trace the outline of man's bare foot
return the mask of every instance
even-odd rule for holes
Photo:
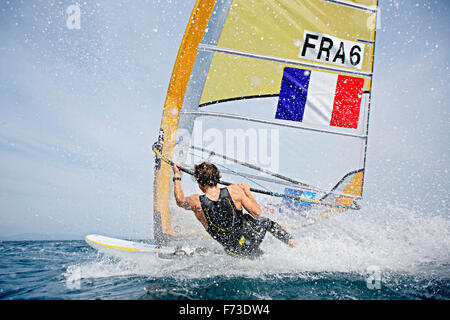
[[[298,244],[296,240],[292,239],[291,238],[288,242],[289,246],[294,247],[298,245],[296,244]]]

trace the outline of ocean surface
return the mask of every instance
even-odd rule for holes
[[[302,231],[297,236],[299,247],[290,248],[272,238],[263,241],[265,256],[257,261],[241,260],[226,256],[205,256],[171,260],[133,255],[122,258],[110,257],[100,254],[82,241],[0,241],[0,299],[7,300],[25,299],[102,300],[176,299],[285,300],[312,300],[419,299],[450,299],[450,265],[448,241],[448,218],[432,217],[400,210],[388,225],[375,224],[370,218],[357,216],[351,217],[343,216]]]

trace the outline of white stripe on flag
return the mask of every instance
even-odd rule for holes
[[[312,71],[310,78],[309,84],[306,104],[302,122],[326,125],[330,125],[331,117],[333,109],[334,100],[338,76],[337,74],[332,74]]]

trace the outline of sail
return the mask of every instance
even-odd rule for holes
[[[331,0],[198,0],[194,7],[176,59],[165,102],[158,141],[155,145],[161,154],[189,168],[204,160],[214,162],[221,171],[223,180],[233,183],[245,182],[261,193],[261,201],[281,214],[302,217],[307,208],[325,205],[329,208],[357,208],[356,200],[362,198],[374,56],[377,0],[336,1]],[[170,166],[157,157],[155,168],[154,195],[154,237],[159,243],[199,239],[205,236],[204,230],[193,214],[177,207],[174,201]],[[184,176],[182,183],[185,194],[199,193],[196,182]]]

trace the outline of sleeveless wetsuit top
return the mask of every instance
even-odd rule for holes
[[[200,200],[202,208],[207,224],[207,232],[217,241],[224,246],[226,253],[236,256],[245,256],[251,258],[256,258],[262,255],[263,251],[259,247],[264,238],[267,231],[283,242],[287,243],[292,238],[290,234],[283,229],[279,224],[267,218],[255,218],[237,209],[231,197],[227,188],[220,188],[220,194],[217,201],[212,201],[205,195],[200,195]]]
[[[244,215],[242,211],[237,209],[226,187],[220,189],[220,195],[217,201],[212,201],[205,195],[201,195],[200,200],[204,215],[206,219],[208,227],[207,228],[207,232],[217,241],[226,248],[224,249],[236,247],[240,239],[242,226],[244,222]]]

